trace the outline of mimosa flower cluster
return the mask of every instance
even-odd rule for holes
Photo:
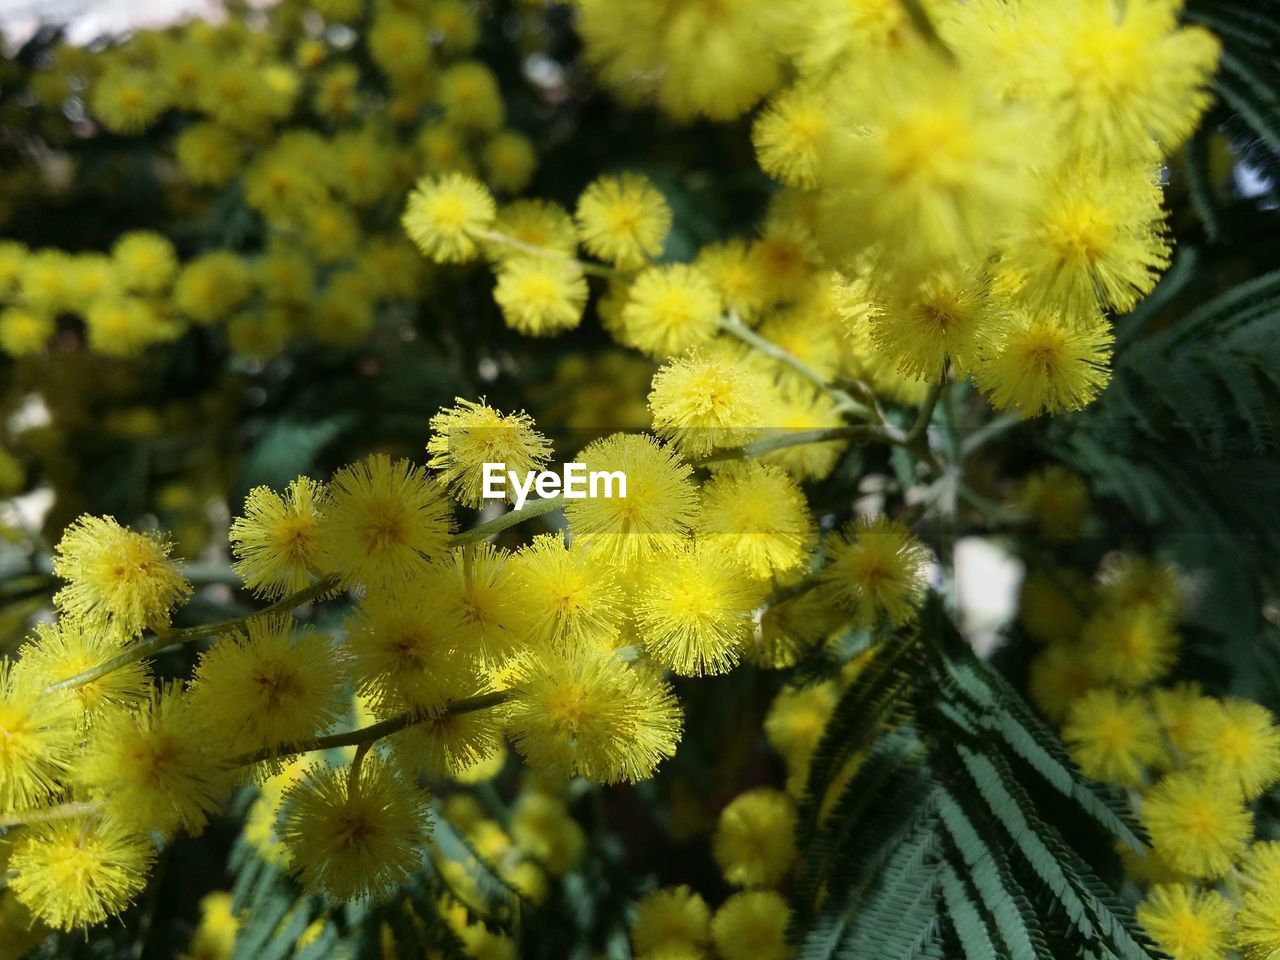
[[[265,22],[244,16],[134,35],[97,53],[65,43],[27,77],[25,122],[46,124],[56,147],[78,135],[62,114],[75,107],[112,136],[145,144],[165,170],[175,219],[186,222],[181,253],[171,237],[153,229],[123,231],[98,250],[75,252],[0,242],[0,350],[13,357],[35,357],[67,346],[56,335],[71,330],[95,352],[114,357],[137,357],[150,347],[172,343],[195,328],[223,338],[231,351],[247,359],[266,359],[301,341],[349,347],[370,336],[379,313],[395,304],[406,310],[426,290],[427,272],[395,227],[393,203],[423,170],[482,172],[495,190],[513,194],[527,186],[537,166],[534,148],[526,136],[506,127],[504,102],[492,69],[473,57],[481,28],[476,10],[460,0],[349,5],[322,14],[332,31],[358,26],[358,44],[339,44],[308,20],[307,4],[274,4]],[[39,197],[53,203],[73,188],[15,183],[17,204]],[[224,230],[210,226],[231,200],[240,205],[237,225]]]
[[[39,629],[3,673],[3,801],[14,822],[32,821],[16,839],[10,861],[14,896],[49,926],[70,928],[118,914],[144,886],[156,839],[200,830],[236,784],[279,781],[287,758],[344,743],[358,748],[346,768],[293,764],[266,826],[305,889],[343,901],[384,896],[413,871],[430,836],[428,797],[419,780],[446,781],[496,773],[508,738],[534,771],[607,783],[647,779],[679,745],[683,712],[664,675],[723,674],[749,659],[770,667],[794,662],[838,623],[908,625],[923,594],[927,552],[903,526],[879,516],[829,538],[829,562],[816,574],[814,522],[796,481],[780,467],[744,460],[699,483],[681,453],[647,434],[615,434],[590,445],[578,455],[589,467],[626,473],[628,497],[539,501],[505,516],[515,521],[565,505],[566,527],[512,551],[456,531],[451,498],[474,505],[476,480],[489,458],[540,467],[551,447],[526,414],[503,414],[482,402],[462,401],[433,418],[429,468],[379,455],[348,465],[323,484],[301,476],[282,491],[255,488],[229,532],[242,584],[272,606],[240,622],[174,630],[171,619],[192,592],[163,537],[125,529],[109,518],[85,516],[65,533],[54,554],[58,618]],[[146,658],[161,646],[212,637],[186,683],[152,678]],[[336,635],[294,621],[289,609],[340,593],[352,593],[356,603]],[[750,819],[742,839],[726,842],[726,862],[753,856]],[[743,877],[777,877],[783,866],[741,867]],[[760,618],[769,596],[785,584],[791,597]],[[373,723],[343,738],[355,710]]]
[[[1058,731],[1074,762],[1054,769],[1082,792],[1092,778],[1122,791],[1152,840],[1146,857],[1117,852],[1140,926],[1175,960],[1280,958],[1280,846],[1259,829],[1280,779],[1280,726],[1264,705],[1185,680],[1198,584],[1137,534],[1103,554],[1090,487],[1044,438],[1098,398],[1111,380],[1116,323],[1151,294],[1174,259],[1171,168],[1209,110],[1221,41],[1183,18],[1181,0],[511,0],[280,0],[263,8],[228,0],[226,18],[137,32],[84,47],[56,40],[0,69],[0,132],[40,161],[0,182],[0,224],[41,223],[0,242],[0,490],[53,506],[34,523],[17,507],[0,515],[0,780],[0,939],[16,951],[142,927],[184,846],[237,837],[229,866],[188,898],[186,958],[343,956],[359,930],[361,955],[515,959],[530,928],[579,925],[561,955],[669,960],[790,960],[805,937],[805,821],[823,831],[868,753],[844,761],[819,791],[823,737],[862,679],[923,639],[922,608],[959,622],[956,541],[968,533],[1007,545],[1026,563],[1005,672]],[[612,495],[546,495],[532,480],[563,465],[617,483]],[[648,830],[695,865],[684,871],[628,848],[631,808],[641,847]],[[672,163],[595,149],[611,137],[659,142]],[[906,697],[865,732],[914,725]],[[723,148],[740,170],[710,187]]]
[[[1280,949],[1280,908],[1275,895],[1276,844],[1254,832],[1255,805],[1280,779],[1280,725],[1268,709],[1247,699],[1210,697],[1193,681],[1168,682],[1183,647],[1180,624],[1193,589],[1172,565],[1151,558],[1116,554],[1091,577],[1076,567],[1042,563],[1032,567],[1022,586],[1018,621],[1027,635],[1042,646],[1029,666],[1029,692],[1044,714],[1060,724],[1063,738],[1086,775],[1129,791],[1154,846],[1144,858],[1124,851],[1126,871],[1145,891],[1137,916],[1162,950],[1178,960],[1228,957],[1234,948],[1247,957],[1266,957]],[[1045,541],[1065,545],[1083,536],[1092,506],[1081,479],[1057,467],[1029,478],[1021,493],[1021,506],[1035,520]]]
[[[1112,342],[1109,316],[1129,311],[1157,282],[1171,257],[1160,175],[1163,158],[1189,135],[1210,100],[1205,88],[1217,61],[1218,41],[1204,29],[1178,26],[1175,0],[1118,5],[1102,0],[1066,5],[1035,1],[931,4],[937,34],[920,34],[904,5],[889,4],[880,19],[843,11],[843,3],[785,5],[764,15],[748,4],[581,3],[589,55],[604,62],[604,76],[635,95],[638,74],[653,79],[658,103],[678,118],[735,116],[778,87],[753,124],[760,167],[783,185],[756,234],[706,246],[690,264],[661,260],[673,213],[659,188],[637,172],[604,176],[587,185],[572,213],[546,200],[499,209],[481,183],[462,174],[426,177],[410,197],[403,221],[408,234],[435,263],[459,263],[487,255],[495,270],[494,298],[512,328],[541,337],[578,326],[588,301],[587,275],[603,275],[609,284],[597,307],[602,324],[621,343],[667,362],[662,382],[724,396],[723,409],[684,410],[670,390],[650,400],[668,430],[797,420],[815,428],[840,411],[828,401],[762,384],[740,342],[754,333],[803,360],[819,381],[856,378],[890,399],[913,404],[942,377],[971,377],[993,406],[1027,417],[1082,408],[1107,384]],[[739,66],[710,72],[706,63],[731,52]],[[699,75],[715,73],[714,92],[685,75],[695,63]]]

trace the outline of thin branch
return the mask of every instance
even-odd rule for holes
[[[412,711],[393,718],[352,731],[312,739],[291,744],[283,744],[235,757],[229,762],[234,766],[243,766],[309,752],[369,744],[432,718],[420,712]],[[509,691],[496,691],[452,702],[445,710],[445,715],[454,716],[491,708],[505,702],[510,696]]]
[[[584,274],[611,278],[621,275],[618,270],[604,265],[582,261],[571,255],[555,250],[522,241],[517,238],[499,231],[489,230],[469,230],[469,234],[475,239],[491,243],[507,246],[538,257],[559,260],[576,265]]]
[[[856,439],[862,439],[868,442],[891,442],[888,437],[878,428],[867,425],[853,425],[845,427],[821,428],[798,431],[787,431],[763,437],[740,447],[725,448],[694,461],[698,465],[724,461],[748,460],[764,456],[782,449],[812,443],[832,442]]]
[[[351,746],[357,746],[357,759],[353,763],[352,777],[358,777],[359,760],[374,742],[427,719],[426,715],[419,713],[405,714],[361,729],[302,742],[270,748],[233,758],[229,763],[234,766],[245,766],[260,762],[308,752]],[[0,817],[0,829],[92,815],[102,811],[104,804],[100,801],[88,802],[70,802],[47,808],[17,812]],[[452,702],[445,711],[445,715],[458,715],[494,707],[506,701],[510,695],[510,691],[496,691]]]
[[[984,424],[963,440],[960,446],[960,452],[962,459],[966,459],[982,447],[1005,432],[1025,422],[1023,418],[1017,414],[1011,413],[1006,413],[991,420]]]
[[[243,582],[243,578],[229,565],[212,563],[203,564],[197,563],[179,564],[179,572],[193,584],[199,586],[224,584],[238,588]]]
[[[945,387],[945,382],[940,381],[931,385],[927,394],[919,409],[916,419],[906,435],[905,441],[909,444],[925,437],[935,409]]]
[[[30,824],[50,822],[95,814],[103,810],[103,803],[96,802],[69,802],[51,807],[27,811],[20,811],[0,816],[0,828],[9,828]]]
[[[564,497],[553,497],[534,501],[517,510],[512,510],[484,523],[456,535],[448,542],[452,548],[478,542],[525,521],[563,508],[569,501]]]
[[[43,691],[48,694],[89,683],[133,662],[149,657],[169,647],[223,634],[246,624],[252,619],[277,613],[287,613],[336,589],[338,585],[338,577],[330,576],[249,614],[224,621],[173,630],[155,635],[126,649],[116,656],[69,678],[51,684]]]
[[[831,384],[820,374],[802,360],[780,346],[761,336],[732,316],[721,319],[719,326],[722,331],[733,336],[771,358],[787,366],[810,382],[819,390],[832,398],[842,415],[867,419],[871,413],[868,407],[854,399],[850,394]]]

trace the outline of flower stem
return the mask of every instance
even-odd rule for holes
[[[740,447],[726,448],[699,459],[696,463],[701,464],[731,460],[746,460],[764,456],[785,448],[812,443],[829,442],[861,438],[872,441],[885,438],[873,427],[865,425],[781,432],[758,439]]]
[[[159,633],[126,649],[116,656],[69,678],[48,685],[43,692],[47,694],[80,686],[98,679],[126,665],[151,656],[168,647],[223,634],[244,625],[252,619],[274,613],[285,613],[333,591],[338,585],[338,578],[330,576],[247,615],[211,624],[206,624]]]
[[[722,331],[733,336],[771,358],[787,366],[813,384],[817,389],[831,397],[842,415],[866,419],[870,417],[871,411],[845,391],[832,385],[820,374],[802,360],[780,346],[759,335],[734,317],[721,318],[719,326]]]
[[[553,497],[534,501],[517,510],[509,511],[489,521],[455,535],[450,541],[451,548],[475,543],[525,521],[563,508],[568,502],[565,497]]]
[[[522,241],[517,238],[500,231],[488,230],[472,230],[468,232],[474,239],[511,247],[534,256],[560,260],[573,263],[585,274],[609,278],[617,277],[620,272],[608,266],[583,261],[562,252]]]
[[[429,718],[420,713],[411,712],[353,731],[266,749],[234,758],[229,763],[233,766],[247,766],[258,762],[322,750],[354,746],[358,749],[351,765],[349,784],[355,784],[358,780],[360,766],[364,756],[376,741]],[[0,829],[92,815],[102,812],[104,804],[99,801],[89,802],[70,802],[46,808],[18,812],[0,816]],[[452,702],[444,712],[448,715],[458,715],[491,708],[505,702],[510,696],[509,690],[491,692]]]
[[[234,766],[242,766],[304,753],[352,746],[363,747],[430,718],[420,712],[412,711],[366,727],[344,733],[331,735],[291,744],[284,744],[235,757],[229,762]],[[445,710],[445,715],[454,716],[491,708],[505,702],[510,696],[509,691],[496,691],[452,702]]]
[[[17,826],[48,822],[95,814],[103,809],[102,802],[68,802],[51,807],[28,811],[20,811],[0,816],[0,828],[9,828]]]

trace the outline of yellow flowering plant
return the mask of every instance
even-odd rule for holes
[[[0,85],[0,599],[0,954],[59,957],[783,960],[820,957],[1273,960],[1280,956],[1280,654],[1278,650],[1280,280],[1273,250],[1280,178],[1280,12],[1267,0],[225,0],[219,14],[91,40],[50,27],[5,47]]]

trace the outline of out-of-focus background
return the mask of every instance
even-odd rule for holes
[[[74,42],[86,42],[100,36],[140,26],[156,26],[193,14],[208,16],[220,15],[220,5],[214,0],[0,0],[0,27],[3,31],[6,44],[21,43],[43,24],[69,24],[69,38]]]

